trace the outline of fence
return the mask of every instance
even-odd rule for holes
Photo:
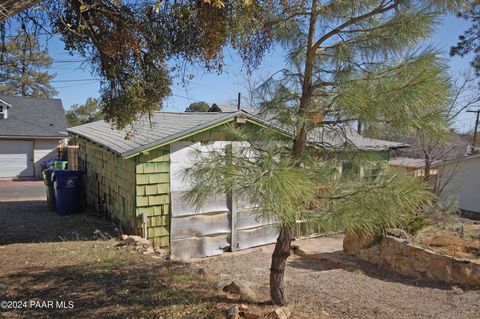
[[[77,170],[78,168],[78,159],[79,147],[77,146],[64,146],[58,148],[58,159],[68,161],[68,169],[73,170]]]

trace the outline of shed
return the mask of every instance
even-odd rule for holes
[[[258,129],[273,129],[285,134],[282,130],[270,123],[242,110],[233,112],[188,112],[182,113],[154,112],[150,122],[147,118],[137,122],[131,130],[114,130],[108,122],[100,121],[71,128],[67,131],[77,136],[79,141],[79,168],[86,172],[86,194],[87,206],[117,222],[125,232],[143,235],[152,241],[155,246],[170,248],[172,254],[178,256],[196,257],[220,254],[226,251],[241,249],[273,243],[278,235],[275,221],[258,220],[252,212],[254,208],[252,204],[234,201],[235,196],[229,196],[225,193],[212,195],[199,211],[182,198],[190,186],[189,181],[183,178],[184,169],[192,165],[190,153],[193,149],[199,150],[224,149],[229,145],[234,146],[242,141],[234,141],[226,135],[225,126],[233,123],[237,125],[248,125]],[[386,146],[382,144],[381,151],[397,145]]]
[[[57,155],[57,148],[67,137],[66,127],[67,127],[66,119],[61,100],[53,99],[13,96],[0,96],[0,178],[39,178],[41,174],[41,164],[48,159],[55,159]]]
[[[107,122],[99,121],[71,128],[67,130],[79,138],[79,168],[86,171],[86,194],[87,206],[103,214],[117,222],[125,232],[140,234],[151,240],[155,246],[170,247],[172,254],[179,256],[208,256],[222,253],[227,250],[242,249],[274,242],[277,234],[274,222],[257,221],[251,213],[252,208],[245,204],[232,203],[232,198],[225,194],[213,194],[199,212],[181,198],[190,185],[181,176],[185,167],[191,166],[189,153],[194,149],[225,148],[227,144],[231,144],[223,129],[227,125],[233,123],[237,125],[253,125],[261,129],[272,125],[243,111],[215,113],[177,113],[155,112],[150,122],[145,119],[136,123],[133,134],[126,130],[116,131]],[[131,138],[125,139],[130,134]]]

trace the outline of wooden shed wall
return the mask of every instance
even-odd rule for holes
[[[170,202],[170,156],[169,147],[167,146],[150,151],[146,154],[139,155],[136,160],[136,200],[137,232],[142,233],[143,214],[147,214],[147,238],[152,241],[153,245],[159,247],[168,247],[170,239],[169,234],[170,220],[169,222]]]
[[[84,139],[79,139],[79,169],[86,171],[86,196],[87,206],[113,220],[121,225],[123,231],[130,233],[135,232],[135,176],[136,164],[134,159],[125,160],[107,149],[99,145]]]

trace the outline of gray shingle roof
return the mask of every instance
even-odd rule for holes
[[[65,113],[60,99],[51,99],[15,96],[4,96],[0,95],[0,99],[11,105],[8,111],[8,119],[0,119],[0,136],[27,136],[50,137],[67,137],[66,129],[67,127]]]
[[[284,132],[288,135],[287,131],[265,120],[241,110],[234,112],[185,112],[181,113],[163,112],[155,112],[151,120],[143,119],[136,122],[134,127],[130,129],[117,130],[105,121],[98,121],[70,128],[67,131],[104,146],[124,157],[129,157],[139,152],[164,144],[218,124],[231,120],[236,116],[242,116]],[[324,146],[343,147],[347,144],[351,144],[359,149],[368,150],[386,150],[391,148],[406,147],[407,145],[401,143],[372,139],[361,136],[353,130],[342,128],[344,135],[320,128],[311,132],[308,137],[309,142]]]
[[[319,144],[328,147],[333,147],[338,148],[349,145],[362,150],[386,150],[396,148],[408,147],[408,145],[401,143],[364,137],[348,126],[344,127],[337,125],[326,125],[322,127],[314,129],[308,133],[308,138],[309,142]]]
[[[74,127],[68,129],[68,131],[104,146],[116,153],[124,157],[128,157],[141,151],[157,146],[198,131],[205,128],[230,120],[239,115],[245,117],[261,122],[261,120],[241,111],[235,112],[221,112],[217,113],[201,112],[187,112],[181,113],[159,112],[155,112],[151,120],[152,126],[147,118],[136,122],[129,140],[125,138],[129,133],[130,129],[118,130],[114,129],[110,124],[104,121],[98,121]]]

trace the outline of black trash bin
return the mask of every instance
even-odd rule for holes
[[[52,175],[52,180],[54,183],[57,213],[61,215],[65,215],[82,212],[83,208],[82,197],[82,181],[83,171],[71,170],[55,170]]]
[[[47,207],[48,211],[53,212],[56,210],[56,200],[55,195],[54,184],[52,181],[52,175],[55,170],[55,169],[50,168],[48,169],[47,169],[42,172],[43,176],[44,183],[47,187],[46,191],[47,203]]]

